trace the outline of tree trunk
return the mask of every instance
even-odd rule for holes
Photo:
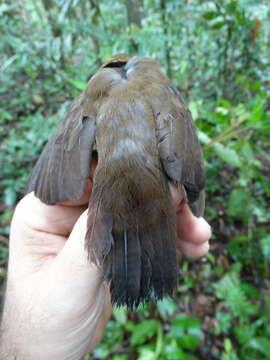
[[[143,0],[127,0],[125,2],[127,13],[128,26],[129,30],[127,31],[131,32],[131,28],[132,24],[135,25],[139,28],[141,28],[143,16]],[[136,40],[132,37],[130,37],[131,51],[132,52],[138,52],[138,50],[139,46]]]

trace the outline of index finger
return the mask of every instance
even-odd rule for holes
[[[26,195],[17,206],[14,217],[17,222],[24,224],[33,230],[61,236],[68,237],[72,230],[76,222],[85,209],[88,207],[89,201],[91,195],[93,182],[93,176],[97,163],[97,159],[93,157],[90,167],[90,175],[87,181],[85,191],[82,197],[77,200],[67,200],[55,205],[48,205],[39,200],[33,193]]]

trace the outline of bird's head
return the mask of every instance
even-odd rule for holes
[[[113,56],[106,62],[102,65],[102,68],[109,67],[121,67],[125,65],[129,60],[132,56],[128,54],[122,53],[120,53]]]

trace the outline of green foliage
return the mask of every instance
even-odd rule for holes
[[[270,161],[269,54],[270,4],[262,0],[186,1],[158,0],[133,1],[138,5],[143,4],[141,15],[136,18],[127,12],[129,1],[27,0],[23,2],[3,1],[0,5],[0,72],[1,76],[0,97],[0,199],[0,279],[4,280],[7,257],[7,239],[10,221],[15,204],[21,197],[30,172],[45,143],[75,97],[84,89],[89,78],[108,57],[118,52],[127,52],[156,58],[161,62],[175,84],[185,95],[199,131],[199,136],[204,152],[207,179],[206,192],[206,216],[213,228],[212,250],[203,260],[194,262],[187,260],[181,262],[179,286],[174,299],[165,299],[156,305],[145,305],[135,315],[123,309],[117,309],[108,325],[102,342],[94,351],[93,358],[118,360],[133,359],[145,360],[206,359],[241,360],[269,359],[270,329],[270,288],[269,284],[270,268]]]
[[[225,274],[214,286],[215,291],[217,298],[222,299],[226,308],[230,310],[231,317],[238,319],[240,324],[245,324],[248,320],[250,315],[254,315],[258,311],[258,307],[255,304],[248,300],[246,292],[251,289],[253,292],[251,291],[253,295],[257,295],[256,290],[251,287],[251,285],[248,286],[246,290],[245,286],[246,284],[240,281],[239,270],[241,269],[233,270]]]
[[[149,312],[149,308],[147,307],[138,311],[137,316],[139,321],[135,322],[128,320],[126,311],[123,309],[116,309],[114,312],[114,321],[109,322],[103,343],[94,352],[96,359],[106,359],[111,352],[118,354],[114,359],[130,358],[128,354],[137,354],[136,359],[144,360],[171,359],[177,358],[182,359],[188,359],[192,360],[198,358],[191,352],[197,349],[203,336],[199,319],[193,317],[189,317],[182,314],[177,315],[175,310],[171,315],[172,317],[170,331],[165,331],[160,320],[150,318],[153,316]],[[123,340],[125,336],[129,338],[128,347],[123,347]],[[165,323],[170,319],[166,316],[162,318]],[[163,302],[167,303],[166,299],[157,305],[164,306]],[[173,307],[177,308],[175,302]],[[172,306],[172,300],[169,300]]]

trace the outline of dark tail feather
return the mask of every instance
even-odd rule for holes
[[[126,171],[123,177],[119,176],[109,179],[101,171],[94,187],[90,205],[92,210],[89,214],[88,231],[86,237],[86,244],[91,260],[103,268],[103,279],[110,283],[111,296],[113,304],[119,306],[125,305],[131,308],[137,307],[140,303],[151,298],[160,299],[166,296],[171,296],[177,283],[176,235],[175,216],[167,183],[162,174],[157,172],[156,177],[149,170],[144,168],[141,172],[133,174],[132,171]],[[147,176],[149,181],[145,182]]]
[[[131,308],[138,305],[140,301],[141,264],[141,246],[138,235],[139,234],[125,231],[122,233],[113,233],[114,241],[114,246],[112,252],[112,259],[111,280],[110,285],[111,291],[112,303],[118,306],[125,305]],[[107,272],[106,269],[103,270]]]
[[[172,237],[168,237],[169,232],[165,222],[162,222],[155,227],[151,227],[148,231],[140,233],[125,232],[120,234],[113,233],[114,244],[111,252],[107,257],[103,265],[103,271],[104,277],[110,284],[112,303],[118,306],[126,305],[130,308],[138,307],[139,303],[148,300],[153,297],[157,300],[161,299],[165,296],[171,296],[177,284],[177,263],[175,245],[175,239]]]
[[[149,299],[151,294],[152,286],[153,270],[152,265],[154,253],[153,243],[152,245],[151,237],[148,237],[146,233],[145,232],[144,237],[142,233],[140,238],[141,248],[141,275],[140,292],[140,296],[143,301]]]
[[[171,223],[168,226],[168,214],[163,214],[159,223],[152,227],[151,227],[145,232],[141,234],[142,253],[145,253],[147,261],[142,260],[147,264],[149,269],[148,263],[150,262],[151,273],[149,274],[146,267],[143,272],[142,281],[142,289],[147,288],[146,295],[148,297],[147,291],[149,292],[148,284],[150,281],[150,290],[152,290],[152,295],[156,300],[161,299],[165,296],[171,296],[177,284],[177,268],[176,245],[176,240],[175,235],[170,228],[172,225]],[[145,291],[141,292],[145,294]]]
[[[171,222],[168,226],[168,214],[163,214],[163,220],[161,219],[160,223],[150,227],[146,230],[140,232],[138,228],[137,232],[127,231],[118,233],[109,231],[105,233],[103,228],[100,223],[95,227],[103,230],[96,230],[94,238],[100,242],[106,238],[105,248],[100,255],[104,260],[102,264],[103,275],[103,279],[110,283],[111,297],[112,303],[117,306],[127,306],[130,308],[138,307],[139,303],[153,298],[157,300],[161,299],[165,296],[171,296],[177,284],[177,263],[174,233],[170,230]],[[91,259],[97,262],[96,253],[91,249],[90,254],[95,254]],[[110,224],[107,217],[107,225]]]

